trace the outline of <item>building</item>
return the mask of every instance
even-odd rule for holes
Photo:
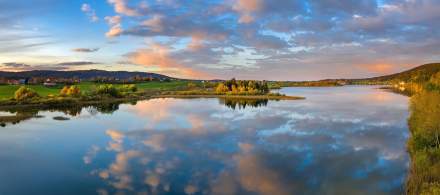
[[[56,82],[55,82],[48,78],[49,79],[45,79],[47,80],[42,84],[47,87],[52,87],[57,85]]]
[[[15,79],[8,79],[7,82],[7,84],[12,85],[19,85],[20,83],[20,81]]]

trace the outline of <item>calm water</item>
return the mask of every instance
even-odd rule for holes
[[[156,99],[139,102],[135,105],[120,105],[116,112],[104,114],[93,108],[85,108],[76,116],[65,115],[61,112],[42,111],[37,114],[44,117],[34,118],[0,128],[0,195],[31,194],[43,195],[80,194],[268,194],[272,195],[295,194],[402,194],[409,161],[405,148],[408,131],[407,123],[409,98],[370,87],[342,87],[337,88],[284,88],[281,93],[304,96],[307,100],[257,102],[245,107],[229,102],[220,101],[216,99]],[[71,118],[64,121],[54,120],[57,115]]]

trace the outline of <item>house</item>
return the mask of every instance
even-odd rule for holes
[[[347,83],[344,81],[337,81],[337,84],[341,86],[345,86]]]
[[[20,85],[24,85],[28,84],[29,79],[25,78],[27,79],[20,79],[18,80]]]
[[[19,85],[20,84],[19,80],[14,79],[10,79],[6,82],[10,85]]]
[[[47,87],[51,87],[56,86],[56,83],[50,79],[46,79],[46,81],[42,84]]]

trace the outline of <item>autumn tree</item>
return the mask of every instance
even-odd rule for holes
[[[16,90],[14,94],[14,99],[19,101],[23,100],[30,99],[37,97],[39,97],[39,95],[33,90],[24,86],[23,86]]]

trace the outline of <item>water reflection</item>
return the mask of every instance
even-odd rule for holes
[[[39,115],[38,116],[38,111],[32,111],[22,112],[18,111],[14,112],[13,111],[11,112],[4,112],[1,114],[0,115],[0,125],[1,127],[5,127],[8,124],[17,124],[21,122],[21,121],[28,120],[32,118],[39,118],[44,117]]]
[[[405,144],[407,136],[407,98],[402,96],[367,87],[360,88],[342,87],[343,88],[309,89],[298,88],[286,89],[282,92],[305,96],[308,100],[300,101],[285,101],[273,102],[257,109],[238,109],[234,110],[219,104],[216,99],[156,99],[139,102],[135,105],[120,105],[119,110],[111,115],[101,115],[96,118],[87,118],[80,120],[70,120],[70,123],[94,125],[84,130],[76,130],[86,135],[69,137],[75,141],[73,149],[69,147],[71,143],[63,141],[65,148],[61,151],[52,151],[56,159],[71,159],[82,164],[60,164],[53,169],[62,170],[75,168],[79,173],[69,175],[73,181],[63,184],[76,187],[70,189],[69,194],[244,194],[402,194],[408,163],[408,157],[405,151]],[[33,190],[34,194],[44,194],[44,190],[39,191]],[[51,140],[52,144],[58,144],[63,140]],[[24,174],[29,177],[36,177],[32,173]],[[7,187],[10,191],[19,190],[12,187]],[[48,185],[52,182],[48,181],[41,185]],[[47,124],[41,128],[51,128]],[[37,165],[33,168],[44,168]],[[0,176],[0,180],[6,179]],[[80,139],[82,144],[78,145]]]
[[[71,116],[77,116],[81,115],[81,112],[85,111],[92,115],[103,114],[111,114],[119,109],[119,106],[122,104],[137,105],[137,102],[129,102],[127,103],[102,103],[98,104],[81,106],[57,107],[39,107],[41,108],[33,107],[31,108],[23,107],[2,109],[0,115],[0,126],[4,127],[7,125],[13,125],[25,120],[36,118],[43,118],[44,116],[38,114],[45,111],[56,112],[60,112],[66,115]],[[232,109],[245,109],[251,107],[256,108],[268,105],[269,100],[265,99],[238,99],[236,98],[232,99],[218,98],[219,104],[220,104]],[[56,116],[53,120],[66,120],[69,118],[60,116]],[[143,109],[149,112],[149,109]]]
[[[252,107],[256,108],[264,106],[267,106],[269,100],[265,99],[239,99],[235,98],[231,99],[227,99],[221,98],[220,100],[219,98],[219,103],[228,107],[234,110],[237,108],[240,109],[244,109],[247,107]]]
[[[103,114],[111,114],[119,109],[119,105],[122,103],[102,103],[100,104],[89,105],[83,106],[72,106],[66,107],[62,106],[56,107],[24,107],[8,108],[0,110],[0,126],[4,127],[7,125],[14,125],[19,123],[22,121],[38,118],[44,118],[44,115],[38,114],[44,112],[58,112],[68,116],[80,116],[84,110],[92,115]],[[52,118],[55,120],[67,120],[69,117],[57,116]],[[136,102],[128,103],[135,106]]]

